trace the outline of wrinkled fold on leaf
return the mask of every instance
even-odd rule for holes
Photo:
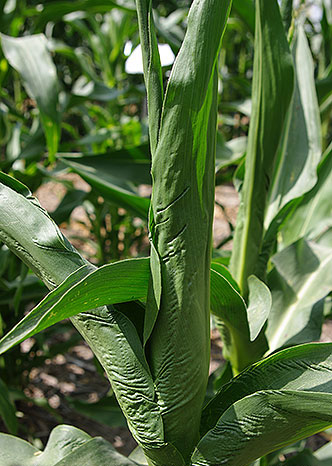
[[[159,312],[147,345],[147,355],[156,387],[157,398],[162,414],[165,431],[165,438],[183,452],[186,461],[198,438],[199,418],[207,383],[209,363],[209,282],[211,254],[211,232],[214,203],[214,185],[217,103],[217,58],[223,33],[228,16],[231,2],[227,0],[194,0],[189,15],[186,35],[171,72],[163,104],[157,148],[152,154],[152,168],[153,188],[150,219],[150,235],[152,244],[151,261],[152,276],[151,295],[156,293],[154,286],[158,281],[161,271],[161,298]],[[152,305],[148,298],[147,313]]]
[[[85,339],[104,368],[111,383],[113,390],[124,413],[134,437],[141,445],[156,448],[164,445],[163,426],[159,408],[155,400],[155,392],[152,378],[146,362],[140,337],[134,324],[125,314],[110,306],[96,308],[72,318],[72,322]],[[32,268],[50,289],[56,288],[69,276],[78,269],[87,274],[95,268],[81,257],[65,238],[52,220],[25,186],[7,175],[0,173],[0,239],[28,265]]]
[[[261,457],[279,448],[314,434],[332,426],[332,395],[328,393],[321,393],[297,390],[268,390],[259,391],[240,400],[231,405],[219,419],[215,427],[206,434],[198,444],[192,457],[192,466],[209,466],[213,465],[234,466],[247,466],[256,459]]]
[[[215,426],[220,417],[232,404],[241,399],[256,392],[269,389],[278,390],[284,389],[291,390],[295,390],[299,389],[307,391],[318,392],[330,392],[332,388],[332,343],[313,343],[298,346],[286,349],[274,354],[251,366],[241,373],[227,384],[223,386],[211,401],[205,406],[202,414],[201,427],[201,433],[204,434]]]

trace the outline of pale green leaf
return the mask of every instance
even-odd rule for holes
[[[47,47],[47,38],[42,34],[14,38],[1,34],[1,42],[3,51],[5,56],[11,65],[18,71],[21,76],[29,97],[36,101],[40,113],[40,117],[46,137],[50,157],[53,158],[57,150],[60,137],[60,115],[58,105],[58,83],[56,69],[49,51]]]
[[[100,438],[92,438],[84,432],[72,426],[60,425],[55,428],[51,433],[47,444],[44,451],[40,451],[26,442],[18,438],[4,434],[0,434],[0,462],[1,466],[16,466],[20,464],[27,466],[79,466],[83,464],[91,466],[108,466],[111,464],[115,466],[135,466],[137,463],[123,456],[116,451],[111,444]]]
[[[267,229],[277,214],[287,203],[309,191],[317,182],[317,167],[321,157],[321,136],[319,108],[316,93],[314,77],[314,65],[309,46],[303,28],[299,27],[297,31],[297,37],[294,45],[293,52],[296,74],[294,94],[288,113],[276,163],[276,167],[274,173],[269,194],[268,205],[265,217],[265,229]]]
[[[328,228],[332,226],[332,205],[330,201],[332,196],[332,145],[331,143],[324,155],[321,163],[318,168],[318,179],[317,183],[312,190],[305,194],[296,209],[286,222],[281,231],[281,238],[284,245],[288,245],[303,237],[314,239]]]
[[[300,240],[271,258],[275,268],[271,271],[268,281],[272,294],[272,307],[266,332],[271,352],[283,346],[315,340],[319,339],[321,329],[323,313],[323,304],[321,300],[332,290],[332,249]]]
[[[293,63],[280,13],[279,7],[276,0],[256,0],[256,22],[254,68],[252,95],[252,115],[249,130],[244,182],[241,192],[241,199],[235,234],[233,252],[231,262],[231,270],[245,296],[247,295],[247,279],[250,275],[255,274],[263,236],[263,230],[264,214],[269,186],[285,119],[292,95],[293,89]]]
[[[256,339],[264,325],[267,320],[270,313],[272,302],[271,294],[269,288],[260,280],[256,277],[252,275],[248,278],[249,296],[248,301],[249,303],[247,311],[249,328],[250,332],[250,340],[253,341]]]

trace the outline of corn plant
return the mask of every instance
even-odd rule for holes
[[[241,199],[230,270],[217,261],[211,262],[211,233],[213,216],[218,88],[218,56],[232,0],[194,0],[189,13],[187,30],[164,92],[151,0],[137,0],[136,5],[143,53],[144,75],[148,99],[152,186],[149,220],[150,257],[120,261],[97,268],[82,258],[63,235],[25,185],[0,172],[0,239],[36,273],[50,290],[49,294],[0,341],[1,352],[68,316],[90,346],[104,368],[139,449],[127,459],[116,452],[108,443],[69,426],[57,426],[43,452],[17,438],[0,434],[0,464],[55,465],[98,464],[166,466],[236,466],[281,464],[272,453],[332,425],[332,371],[331,344],[295,344],[313,340],[313,318],[319,321],[325,298],[332,288],[330,248],[308,241],[308,229],[292,236],[290,213],[305,212],[327,189],[324,167],[331,162],[331,151],[327,151],[322,160],[311,57],[302,28],[297,28],[291,51],[287,37],[289,8],[283,22],[277,0],[256,0],[254,73],[252,96],[252,112],[245,165],[238,167],[237,178]],[[214,315],[223,338],[224,352],[235,378],[231,379],[204,405],[208,381],[210,310]],[[320,465],[332,454],[326,447],[314,454],[302,450],[297,459]],[[4,419],[12,417],[9,402],[5,396],[1,408]],[[320,211],[318,225],[328,214]]]

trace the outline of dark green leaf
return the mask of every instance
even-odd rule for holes
[[[8,389],[4,382],[0,378],[0,417],[4,422],[9,432],[13,434],[16,434],[18,426],[16,415],[15,405],[10,401]]]

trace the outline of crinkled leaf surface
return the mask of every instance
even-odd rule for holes
[[[272,308],[269,319],[266,334],[268,339],[270,351],[274,351],[282,346],[316,340],[320,337],[323,313],[323,304],[321,300],[332,290],[332,249],[302,240],[300,240],[273,257],[272,261],[275,267],[271,272],[268,280],[272,295]]]
[[[40,116],[47,142],[50,157],[54,157],[57,150],[60,137],[60,117],[58,105],[58,85],[56,69],[47,47],[47,39],[43,34],[39,34],[17,38],[6,36],[2,34],[1,41],[3,52],[10,64],[18,71],[21,76],[29,97],[35,100],[40,112]]]
[[[16,437],[4,434],[0,434],[0,462],[1,466],[16,466],[20,465],[29,466],[80,466],[83,464],[91,466],[108,466],[111,464],[115,466],[133,466],[137,464],[133,461],[123,456],[116,451],[111,444],[100,438],[93,438],[84,432],[72,426],[60,425],[55,428],[51,433],[47,444],[43,452],[34,447],[28,443]]]
[[[332,385],[332,344],[313,343],[290,348],[281,351],[268,357],[251,366],[225,385],[205,407],[202,414],[201,431],[204,434],[215,425],[222,414],[234,403],[242,398],[259,391],[270,389],[277,390],[302,390],[314,392],[330,392]]]
[[[213,215],[217,101],[217,83],[216,64],[222,36],[229,11],[231,1],[208,0],[204,1],[194,0],[189,15],[186,35],[171,72],[163,104],[156,150],[152,154],[152,168],[153,188],[150,219],[150,234],[153,247],[151,255],[152,275],[151,294],[155,294],[154,283],[159,282],[161,272],[161,302],[155,325],[147,344],[148,358],[155,383],[158,401],[162,413],[166,440],[173,443],[183,454],[186,460],[198,438],[199,419],[208,377],[209,353],[209,284],[211,253],[211,231]]]
[[[90,346],[107,373],[119,403],[128,421],[129,426],[135,438],[142,444],[151,448],[164,445],[163,438],[163,427],[159,409],[155,401],[155,394],[152,377],[147,366],[141,341],[135,325],[125,314],[110,306],[96,308],[72,318],[73,323]],[[16,254],[39,275],[49,288],[54,288],[62,283],[69,276],[81,279],[95,268],[86,262],[71,246],[54,223],[25,186],[7,175],[0,172],[0,238]]]
[[[240,207],[237,220],[231,264],[231,270],[245,296],[248,290],[247,279],[250,275],[255,274],[263,235],[263,226],[267,195],[284,123],[293,92],[293,63],[280,13],[279,7],[276,0],[256,0],[256,19],[254,69],[252,93],[252,114],[249,131],[245,170],[245,177],[241,193]]]
[[[197,466],[219,465],[232,466],[247,466],[256,459],[282,446],[287,445],[320,431],[332,425],[332,395],[328,393],[321,393],[296,390],[267,390],[257,392],[238,401],[228,408],[220,418],[214,428],[202,438],[192,456],[192,465]]]

